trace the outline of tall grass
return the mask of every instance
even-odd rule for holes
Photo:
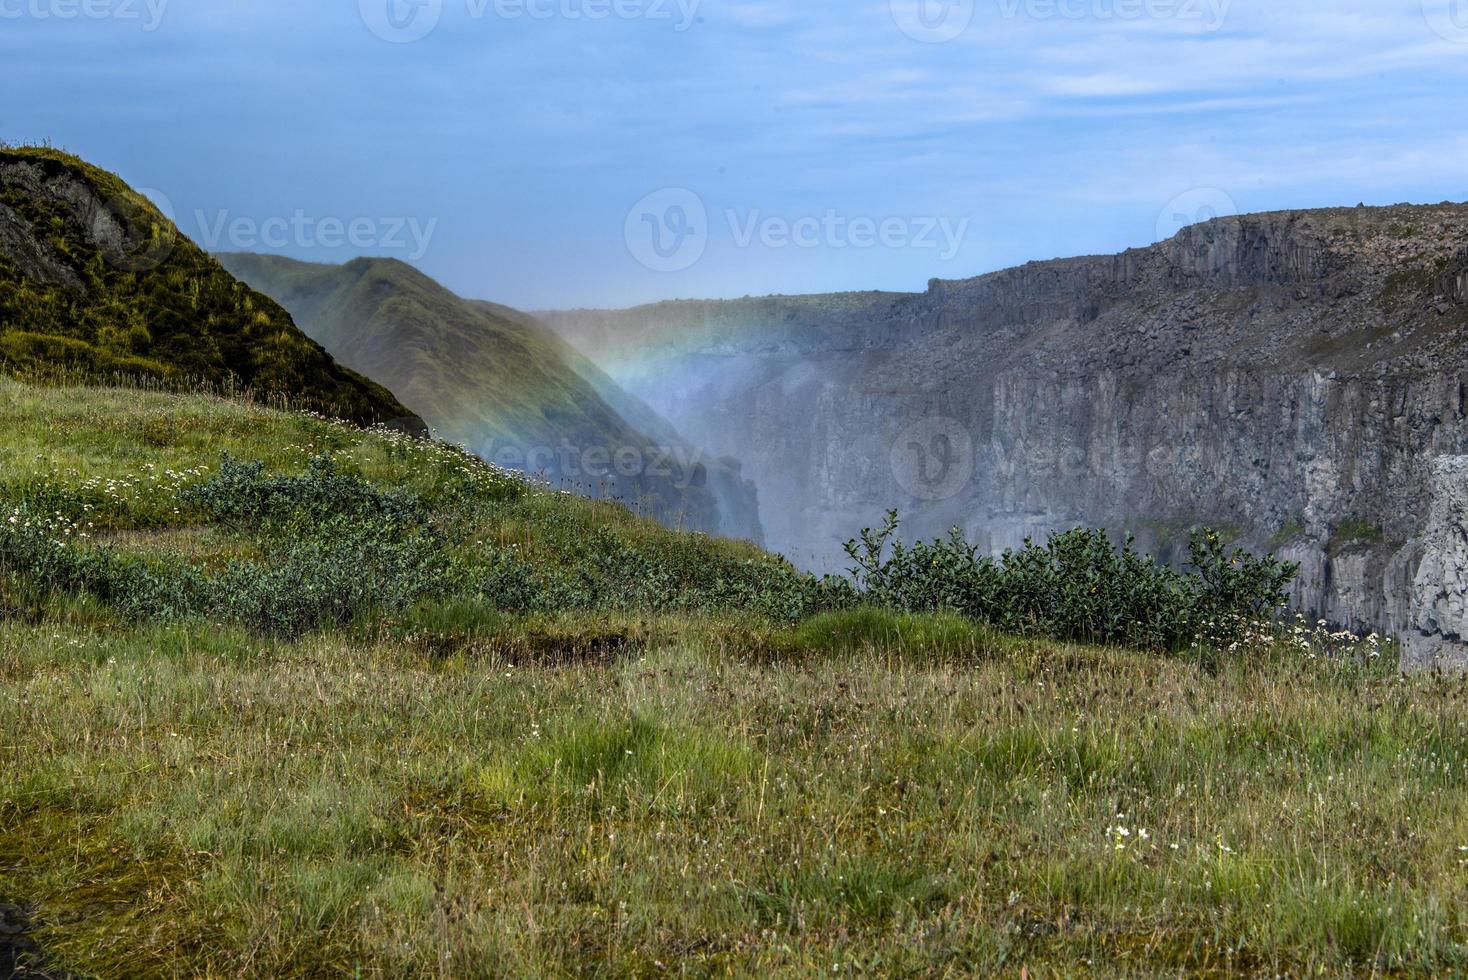
[[[40,388],[0,380],[0,494],[62,542],[0,568],[0,906],[26,907],[52,971],[100,976],[867,975],[1449,975],[1468,971],[1468,686],[1458,678],[1396,678],[1380,646],[1306,628],[1249,630],[1204,661],[1002,634],[956,613],[878,609],[744,545],[671,533],[616,506],[534,488],[446,446],[229,401],[159,392]],[[183,615],[129,612],[130,569],[168,581],[183,568],[202,591]],[[369,546],[334,555],[309,551],[342,514],[378,529]],[[36,577],[42,566],[60,574],[108,567],[116,593]],[[425,589],[394,547],[411,545],[434,559]],[[266,615],[305,610],[290,629],[259,628]]]
[[[51,609],[43,623],[0,627],[0,898],[35,905],[39,939],[57,965],[99,975],[634,975],[669,970],[751,974],[942,973],[1267,974],[1452,973],[1466,968],[1463,894],[1468,842],[1468,689],[1444,678],[1401,681],[1375,668],[1282,656],[1231,660],[1215,676],[1181,661],[1036,641],[996,641],[915,664],[889,654],[887,628],[942,637],[955,627],[917,617],[875,627],[869,614],[847,614],[785,639],[840,634],[820,655],[767,659],[761,630],[736,620],[678,617],[643,630],[618,658],[531,664],[486,647],[448,660],[408,639],[366,643],[329,635],[282,646],[239,633],[177,627],[128,634],[90,624],[86,609]]]

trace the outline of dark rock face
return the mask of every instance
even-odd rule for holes
[[[1412,618],[1405,640],[1405,663],[1414,668],[1468,667],[1468,456],[1439,458],[1433,476],[1431,509],[1422,542],[1423,558],[1414,581],[1411,606]]]
[[[997,551],[1053,530],[1087,523],[1130,531],[1163,558],[1177,557],[1187,528],[1201,522],[1228,529],[1249,547],[1275,549],[1304,566],[1296,594],[1301,608],[1346,626],[1402,633],[1413,621],[1412,598],[1431,501],[1434,460],[1468,450],[1468,206],[1440,206],[1286,212],[1222,219],[1188,228],[1170,241],[1118,255],[1039,262],[966,281],[934,281],[925,294],[859,294],[660,304],[628,311],[550,313],[543,318],[697,443],[742,460],[760,492],[761,519],[770,546],[816,568],[840,565],[841,542],[894,506],[904,510],[907,535],[941,533],[954,524]]]

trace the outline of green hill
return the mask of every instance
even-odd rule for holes
[[[867,604],[745,544],[675,533],[615,505],[543,489],[447,445],[196,394],[30,385],[0,377],[0,975],[101,977],[736,976],[1456,976],[1468,969],[1463,859],[1468,840],[1468,714],[1461,677],[1400,677],[1377,646],[1305,629],[1252,629],[1232,647],[1158,655],[998,634],[951,613],[905,614]],[[932,550],[908,553],[893,581],[959,578]],[[1106,594],[1118,583],[1081,575],[1074,595]]]
[[[341,366],[319,345],[300,332],[280,305],[242,284],[187,238],[151,203],[117,178],[71,155],[48,148],[0,148],[0,368],[25,376],[145,377],[170,385],[242,386],[263,397],[278,397],[354,420],[418,424],[414,414],[379,385]]]
[[[346,365],[381,382],[417,410],[445,438],[513,468],[543,473],[554,482],[595,496],[616,497],[672,526],[761,541],[754,487],[741,478],[737,462],[704,457],[649,408],[631,396],[535,318],[506,307],[462,299],[412,267],[394,260],[359,259],[343,265],[308,264],[276,256],[228,253],[218,257],[226,269],[286,306],[302,329]]]

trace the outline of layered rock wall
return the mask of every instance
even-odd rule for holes
[[[1468,207],[1446,205],[1279,213],[1224,219],[1186,229],[1171,241],[1117,255],[1041,262],[965,281],[935,281],[921,294],[868,293],[661,304],[629,311],[579,311],[545,316],[554,327],[702,446],[741,459],[758,488],[767,543],[809,566],[827,570],[843,565],[842,543],[895,506],[903,511],[907,535],[939,535],[955,524],[995,551],[1051,531],[1088,523],[1131,532],[1163,558],[1181,559],[1190,527],[1210,523],[1255,549],[1277,551],[1303,565],[1296,596],[1301,609],[1351,628],[1406,633],[1414,622],[1412,601],[1437,457],[1468,453]]]
[[[1468,455],[1438,459],[1432,483],[1432,504],[1421,544],[1423,557],[1413,583],[1411,620],[1404,640],[1406,665],[1423,669],[1446,667],[1461,669],[1468,667]]]

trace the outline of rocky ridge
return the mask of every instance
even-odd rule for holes
[[[1303,566],[1296,597],[1301,609],[1354,629],[1409,633],[1438,457],[1468,453],[1468,206],[1447,204],[1269,213],[1220,219],[1187,228],[1169,241],[1115,255],[1037,262],[969,280],[932,282],[924,294],[868,293],[661,304],[624,311],[568,311],[541,317],[695,441],[741,460],[759,489],[767,543],[818,569],[840,565],[842,541],[891,506],[903,508],[909,534],[936,534],[955,524],[995,551],[1056,529],[1091,523],[1131,532],[1164,558],[1176,557],[1191,525],[1220,525],[1247,546],[1278,551]]]

